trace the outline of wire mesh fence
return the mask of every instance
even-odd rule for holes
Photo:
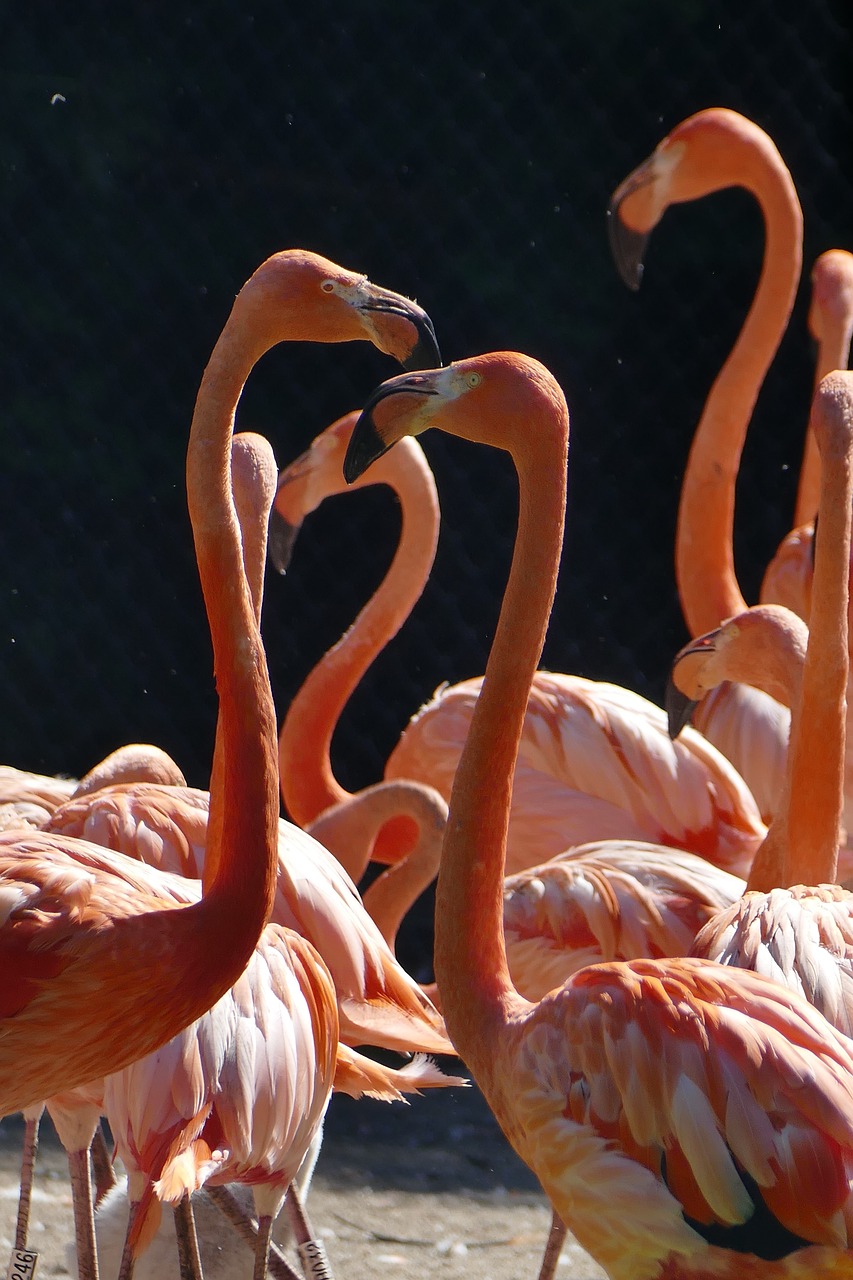
[[[5,393],[0,680],[4,701],[0,759],[24,767],[79,774],[121,741],[152,740],[167,748],[199,785],[209,769],[215,711],[209,647],[184,500],[183,453],[198,378],[236,290],[265,256],[280,248],[303,244],[420,300],[433,316],[445,358],[515,347],[543,359],[565,388],[573,416],[569,525],[546,666],[623,683],[659,700],[669,659],[685,637],[674,586],[671,551],[680,476],[705,394],[741,323],[757,279],[763,244],[760,213],[741,190],[672,211],[654,241],[641,294],[627,294],[610,263],[603,215],[612,189],[684,115],[710,104],[740,109],[770,132],[792,171],[804,209],[806,267],[824,249],[853,243],[850,21],[842,4],[719,4],[704,0],[494,3],[257,4],[252,6],[75,6],[73,15],[36,2],[2,18],[2,385]],[[364,680],[335,738],[335,765],[349,787],[373,782],[405,721],[438,684],[483,670],[516,522],[514,480],[507,459],[431,435],[424,440],[442,495],[443,529],[437,565],[413,619]],[[331,502],[308,521],[288,576],[268,581],[264,628],[279,710],[377,584],[393,552],[399,521],[388,494],[373,490]],[[756,412],[742,470],[737,517],[738,565],[746,598],[755,599],[762,568],[789,525],[812,378],[805,281],[787,335]],[[282,465],[395,369],[366,343],[334,349],[293,344],[269,355],[249,381],[238,424],[267,433]]]

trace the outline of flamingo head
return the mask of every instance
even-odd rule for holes
[[[747,609],[727,620],[721,626],[694,639],[681,649],[673,661],[665,702],[670,736],[675,738],[688,721],[696,704],[725,680],[757,685],[790,707],[797,694],[808,643],[808,629],[805,623],[788,609],[780,605],[759,605]]]
[[[350,271],[317,254],[301,249],[278,252],[261,265],[239,293],[234,314],[244,326],[256,328],[260,351],[280,341],[306,338],[318,342],[367,340],[410,370],[440,364],[440,356],[431,319],[419,305],[399,294],[372,284],[365,276]]]
[[[669,205],[695,200],[729,186],[749,186],[754,172],[763,160],[784,167],[773,143],[764,131],[739,113],[725,108],[708,108],[685,119],[662,140],[648,159],[630,173],[613,193],[608,209],[608,230],[612,253],[618,270],[625,284],[633,290],[639,289],[643,271],[643,260],[648,239]]]
[[[514,352],[496,352],[457,361],[442,369],[396,376],[380,385],[368,399],[353,432],[344,463],[344,477],[351,484],[373,463],[404,436],[415,436],[433,426],[460,437],[515,452],[519,438],[542,429],[568,432],[568,415],[562,391],[548,370],[533,358]]]

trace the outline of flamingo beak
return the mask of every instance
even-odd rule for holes
[[[399,294],[371,286],[371,296],[361,309],[368,315],[382,339],[382,348],[397,359],[406,371],[410,371],[440,367],[442,362],[433,324],[427,312],[415,303]],[[401,345],[400,320],[406,322],[402,330],[407,336]]]
[[[353,483],[407,431],[400,424],[400,414],[382,415],[387,421],[381,426],[377,422],[376,411],[379,406],[394,396],[404,396],[406,407],[411,407],[411,397],[433,396],[439,393],[426,382],[423,374],[405,374],[388,380],[377,387],[366,402],[356,423],[344,458],[343,473],[347,484]]]
[[[615,265],[624,284],[633,291],[638,291],[642,280],[645,254],[650,232],[640,232],[629,227],[620,214],[621,205],[633,193],[649,185],[652,180],[642,167],[628,177],[613,194],[607,212],[608,239]]]
[[[296,539],[299,533],[301,524],[293,525],[273,507],[270,513],[268,532],[268,557],[279,574],[285,574],[289,565]]]
[[[694,710],[699,701],[691,699],[677,688],[672,680],[668,680],[664,702],[669,736],[672,740],[676,739],[684,727],[689,724]]]

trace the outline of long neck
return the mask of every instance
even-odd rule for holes
[[[232,315],[204,373],[194,414],[187,459],[187,491],[201,582],[210,628],[219,701],[217,762],[211,782],[208,853],[202,909],[216,924],[217,947],[205,958],[212,971],[219,965],[239,973],[246,964],[272,907],[277,861],[277,817],[275,715],[265,657],[242,564],[242,544],[231,494],[230,451],[234,412],[249,371],[268,343],[250,344]]]
[[[835,881],[844,797],[844,771],[848,637],[847,604],[853,486],[850,457],[837,451],[824,461],[821,472],[820,531],[816,553],[808,645],[803,672],[801,697],[792,708],[791,731],[785,789],[767,839],[757,855],[748,886],[766,891],[775,885],[828,883]]]
[[[334,776],[330,759],[331,741],[339,718],[356,687],[376,657],[402,626],[421,594],[434,561],[439,527],[439,510],[434,480],[426,463],[414,453],[405,452],[392,477],[388,475],[401,505],[402,523],[400,540],[387,575],[342,639],[326,653],[307,678],[289,706],[279,737],[279,767],[282,797],[292,821],[304,827],[326,809],[351,797]]]
[[[503,926],[502,886],[513,775],[530,687],[540,658],[556,584],[565,515],[566,434],[548,450],[515,457],[519,478],[519,525],[509,578],[481,691],[454,780],[436,895],[435,972],[449,1035],[479,1081],[490,1076],[490,1045],[510,1011],[527,1006],[511,985],[507,967]],[[531,431],[526,442],[531,447],[535,435]]]
[[[745,171],[739,183],[752,192],[762,208],[766,237],[764,257],[759,283],[743,327],[710,392],[692,444],[683,483],[676,533],[676,579],[686,622],[692,636],[700,635],[746,607],[735,573],[733,543],[735,484],[748,424],[766,372],[778,348],[792,308],[801,269],[802,215],[790,176],[777,155],[759,151],[761,161]]]
[[[828,307],[824,315],[817,355],[814,386],[815,390],[826,375],[836,370],[847,370],[853,327],[853,305],[853,291],[848,290],[844,299],[848,304]],[[813,431],[807,430],[803,459],[800,471],[794,517],[794,528],[813,520],[817,510],[820,485],[820,458]]]
[[[241,537],[242,563],[258,629],[261,625],[269,516],[275,492],[276,469],[271,447],[265,472],[256,446],[254,455],[258,463],[255,469],[246,444],[249,437],[244,435],[232,438],[231,458],[231,492]],[[223,784],[224,750],[224,728],[220,717],[217,722],[210,783],[211,792],[218,793]],[[207,847],[204,868],[204,883],[209,884],[217,869],[222,846]]]
[[[363,893],[364,905],[392,950],[402,920],[417,899],[436,877],[447,818],[447,805],[438,793],[419,783],[400,778],[376,784],[361,791],[350,800],[327,810],[306,829],[339,859],[356,883],[365,871],[375,839],[385,824],[403,815],[413,823],[417,833],[411,852],[376,878]]]

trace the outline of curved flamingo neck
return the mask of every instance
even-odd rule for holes
[[[802,247],[802,214],[790,174],[769,139],[761,147],[754,141],[746,153],[732,155],[732,170],[723,176],[718,187],[741,185],[754,195],[762,209],[766,238],[762,269],[751,307],[732,349],[710,391],[692,443],[681,492],[676,535],[676,579],[686,623],[692,635],[698,636],[746,607],[735,573],[733,543],[735,485],[747,428],[759,391],[788,323],[801,271]]]
[[[292,821],[304,827],[330,806],[352,798],[334,776],[330,758],[331,742],[338,720],[356,687],[379,653],[400,629],[423,591],[435,557],[439,525],[439,508],[434,478],[420,450],[401,450],[401,457],[385,479],[400,501],[402,521],[400,539],[391,564],[380,586],[355,619],[353,625],[312,670],[290,704],[279,735],[279,768],[282,798]]]
[[[393,949],[401,922],[418,897],[434,880],[438,870],[447,818],[447,805],[439,793],[421,783],[401,779],[382,782],[364,789],[349,800],[324,812],[306,829],[345,865],[353,880],[357,882],[366,869],[371,850],[382,827],[390,821],[405,815],[417,828],[416,842],[410,853],[375,879],[363,893],[364,904],[389,946]],[[353,861],[353,851],[360,855]]]
[[[528,1007],[511,984],[506,960],[502,890],[512,782],[530,687],[540,658],[556,586],[565,514],[568,417],[563,403],[560,416],[518,435],[514,458],[519,480],[519,523],[511,568],[484,680],[455,777],[436,893],[435,973],[449,1035],[479,1081],[490,1079],[495,1037],[508,1016]]]
[[[201,583],[210,626],[219,701],[216,764],[212,777],[203,906],[206,914],[215,917],[223,955],[242,949],[245,964],[271,911],[277,868],[276,724],[266,660],[243,567],[241,536],[232,499],[230,453],[234,414],[245,381],[260,355],[277,340],[277,335],[261,336],[242,320],[238,299],[204,372],[194,412],[187,458],[187,493]]]
[[[801,697],[792,709],[791,734],[785,785],[777,818],[759,852],[749,879],[749,887],[767,890],[775,885],[834,883],[844,800],[844,774],[846,695],[848,668],[848,583],[853,493],[853,470],[849,442],[826,435],[821,467],[820,532],[815,559],[813,598],[807,652],[803,671]]]

